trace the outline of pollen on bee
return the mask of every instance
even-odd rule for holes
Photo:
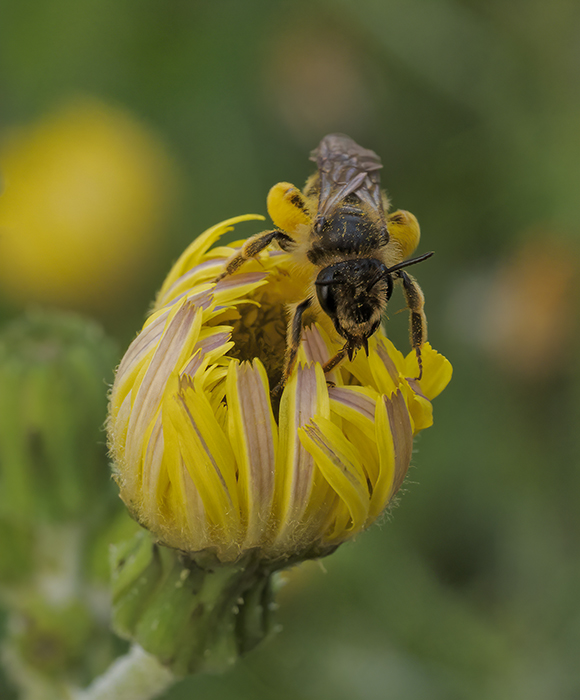
[[[272,220],[277,227],[291,234],[295,232],[299,226],[310,226],[311,222],[310,214],[299,189],[291,183],[281,182],[273,186],[270,190],[267,199],[267,206],[268,212]]]

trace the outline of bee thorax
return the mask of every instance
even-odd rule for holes
[[[388,234],[386,228],[369,216],[361,208],[351,207],[344,207],[336,214],[328,218],[319,218],[315,225],[316,236],[307,254],[310,261],[316,265],[322,265],[334,257],[355,256],[370,257],[388,243]]]

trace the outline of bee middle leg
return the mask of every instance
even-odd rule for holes
[[[296,307],[288,325],[288,331],[286,355],[282,379],[276,387],[271,392],[274,397],[281,393],[295,365],[298,351],[302,334],[303,322],[303,316],[312,303],[310,299],[306,299]]]
[[[271,231],[262,232],[251,237],[244,243],[241,250],[230,258],[226,263],[224,272],[217,276],[214,281],[217,282],[235,272],[248,260],[255,257],[271,243],[275,240],[283,251],[290,250],[294,244],[294,240],[281,230],[276,229]]]
[[[411,344],[415,351],[417,357],[419,369],[419,376],[415,379],[420,380],[422,377],[423,367],[421,355],[421,346],[427,341],[427,323],[426,316],[424,312],[424,296],[422,291],[415,279],[404,271],[400,270],[395,274],[401,279],[406,300],[410,313],[410,328]]]

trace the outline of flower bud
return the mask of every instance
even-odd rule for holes
[[[446,386],[452,374],[449,362],[426,344],[422,348],[423,371],[421,381],[415,352],[404,358],[380,330],[369,339],[369,353],[360,352],[325,375],[322,367],[344,344],[324,314],[303,332],[297,364],[277,404],[270,396],[281,376],[286,342],[285,306],[306,298],[309,281],[285,252],[272,250],[245,264],[241,272],[215,281],[240,244],[210,249],[220,236],[249,215],[221,223],[198,237],[178,260],[161,289],[152,313],[119,365],[110,401],[109,437],[120,494],[135,519],[175,553],[143,539],[116,556],[115,615],[117,629],[181,673],[220,665],[254,645],[270,628],[263,601],[269,597],[270,572],[303,560],[325,556],[374,522],[392,501],[405,477],[411,459],[413,435],[432,424],[431,400]]]
[[[236,561],[255,548],[266,561],[287,561],[322,556],[370,525],[385,509],[401,485],[410,463],[413,435],[432,423],[431,399],[443,389],[452,374],[450,364],[427,344],[422,349],[424,370],[420,382],[415,352],[404,358],[379,330],[369,341],[369,356],[361,352],[326,376],[321,367],[341,346],[328,318],[322,317],[304,332],[297,367],[285,388],[278,408],[271,403],[270,392],[280,376],[285,344],[284,305],[305,296],[305,286],[286,252],[271,252],[245,264],[243,272],[213,283],[227,259],[238,247],[209,248],[232,224],[250,217],[241,217],[217,226],[201,235],[181,257],[166,280],[149,319],[120,363],[111,396],[109,434],[121,496],[136,519],[164,544],[192,555],[209,550],[222,562]]]
[[[106,381],[114,364],[115,348],[96,325],[77,316],[61,313],[35,312],[26,316],[6,327],[0,337],[0,521],[20,526],[47,520],[62,521],[87,516],[99,506],[99,495],[107,492],[106,454],[101,426],[106,412]]]

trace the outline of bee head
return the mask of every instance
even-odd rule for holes
[[[362,258],[342,261],[322,269],[315,282],[318,300],[323,311],[331,318],[337,332],[347,340],[347,349],[350,360],[357,348],[364,347],[368,355],[368,340],[379,327],[382,315],[393,290],[393,277],[401,277],[400,270],[429,258],[434,254],[429,252],[387,268],[385,264],[375,258]]]
[[[331,318],[337,332],[348,341],[350,357],[356,349],[364,346],[368,353],[368,339],[379,327],[382,315],[393,288],[393,282],[386,266],[378,260],[369,258],[342,261],[324,268],[319,274],[315,283],[318,300],[323,311]]]

